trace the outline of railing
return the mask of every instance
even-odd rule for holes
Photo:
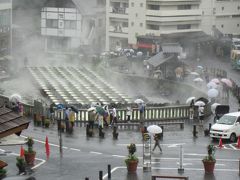
[[[167,122],[165,121],[180,120],[188,120],[189,118],[189,106],[183,105],[179,105],[181,106],[175,106],[155,107],[146,107],[144,115],[144,121],[145,123],[152,122],[157,122],[162,121]],[[89,118],[87,109],[80,109],[77,114],[76,112],[75,115],[75,122],[77,126],[84,126],[84,124],[88,122]],[[120,123],[122,122],[126,122],[127,118],[126,111],[128,110],[124,109],[117,109],[118,122]],[[140,122],[140,112],[137,108],[133,108],[135,109],[132,109],[131,122]],[[55,112],[55,119],[59,119],[63,120],[64,118],[64,110],[59,110]],[[210,116],[211,112],[210,104],[207,104],[204,109],[206,118],[209,114]],[[195,111],[194,118],[198,119],[198,114],[197,107],[195,107]]]
[[[144,118],[144,122],[164,121],[171,120],[184,120],[189,119],[189,106],[185,105],[180,105],[179,106],[175,106],[153,107],[146,107],[145,109]],[[75,121],[77,126],[82,126],[86,123],[88,122],[89,118],[87,109],[79,109],[77,114],[76,112],[75,115]],[[38,112],[33,105],[25,104],[23,104],[24,108],[24,115],[33,118],[34,114],[34,112]],[[125,122],[127,119],[127,109],[117,109],[117,116],[118,122]],[[140,122],[140,113],[139,109],[135,108],[132,109],[131,121],[134,122]],[[57,119],[64,120],[64,109],[60,110],[56,110],[54,115],[56,120]],[[8,97],[0,95],[0,106],[4,105],[7,101],[8,106],[9,105],[9,101]],[[205,116],[210,116],[211,112],[210,104],[207,104],[204,109],[205,113]],[[48,113],[49,109],[44,110],[45,114],[39,114],[40,116],[44,116],[49,119],[50,114]],[[195,107],[195,111],[194,118],[198,118],[198,114],[197,107]]]

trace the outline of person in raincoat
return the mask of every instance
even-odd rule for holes
[[[73,130],[75,119],[75,114],[73,110],[72,112],[71,108],[69,112],[69,117],[70,125],[72,129]]]

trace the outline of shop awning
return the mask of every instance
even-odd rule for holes
[[[22,130],[27,129],[30,122],[30,121],[26,119],[27,118],[21,116],[17,113],[12,111],[12,110],[7,108],[1,107],[0,110],[0,138],[6,137],[10,135],[15,134],[20,135]]]
[[[147,60],[148,63],[153,66],[156,67],[160,65],[168,60],[173,58],[174,55],[166,55],[162,52],[159,53]]]

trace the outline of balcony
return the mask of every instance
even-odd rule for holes
[[[147,10],[147,11],[146,15],[149,16],[164,17],[171,17],[171,16],[175,18],[175,17],[180,16],[201,16],[202,11],[198,9],[193,9],[191,10],[173,10],[161,11],[151,10]]]
[[[156,2],[201,2],[201,0],[154,0]],[[151,2],[152,0],[147,0],[147,2]]]
[[[200,22],[201,20],[201,16],[190,16],[174,17],[151,17],[147,16],[146,19],[147,23],[149,21],[158,22],[158,24],[164,24],[169,23],[173,22],[171,23],[182,22]]]

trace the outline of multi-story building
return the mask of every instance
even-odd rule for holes
[[[208,34],[212,34],[213,33],[212,29],[213,27],[217,28],[220,32],[224,34],[236,36],[240,36],[240,1],[238,0],[214,0],[206,1],[202,0],[202,2],[200,6],[200,8],[202,11],[202,18],[201,29]]]
[[[11,46],[12,42],[11,29],[11,18],[12,4],[10,0],[4,0],[0,1],[0,76],[1,76],[5,75],[8,70],[9,61],[11,58]]]
[[[12,8],[11,2],[10,0],[0,1],[0,57],[2,57],[10,54],[11,44],[11,6]]]
[[[62,53],[69,54],[75,54],[82,50],[92,49],[95,52],[101,52],[104,48],[102,48],[102,44],[105,44],[105,4],[103,0],[89,0],[87,3],[83,0],[48,0],[45,5],[41,12],[41,33],[45,38],[45,48],[46,52]]]
[[[149,35],[157,37],[168,34],[179,34],[179,36],[192,32],[199,32],[203,31],[208,34],[212,34],[212,27],[216,27],[225,34],[239,34],[240,10],[239,11],[240,1],[238,0],[165,0],[107,0],[106,3],[107,10],[106,11],[106,50],[115,49],[115,48],[131,46],[135,47],[137,42],[137,36]]]

